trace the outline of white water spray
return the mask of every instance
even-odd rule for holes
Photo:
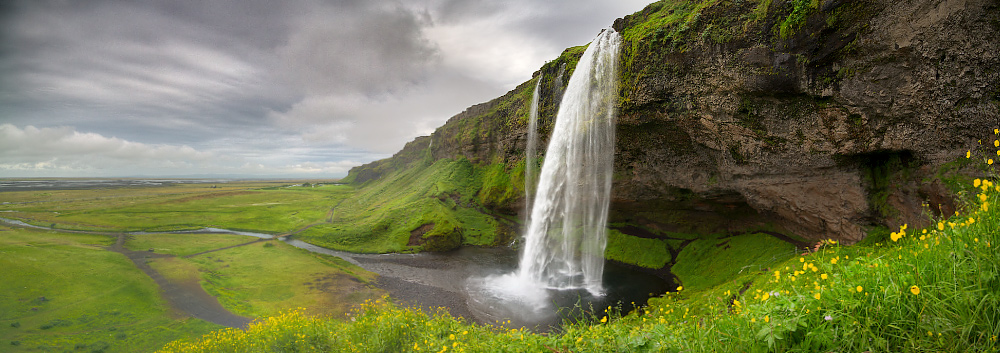
[[[614,133],[617,97],[617,59],[621,37],[611,28],[607,28],[591,43],[581,58],[570,80],[558,112],[553,133],[539,179],[538,187],[517,275],[521,279],[545,288],[558,289],[585,289],[594,295],[603,295],[602,279],[606,241],[606,226],[612,177],[615,138]]]
[[[602,281],[606,240],[606,226],[612,178],[617,94],[617,60],[620,44],[620,35],[610,28],[603,30],[588,47],[578,63],[562,99],[539,178],[518,268],[514,272],[503,275],[469,279],[470,309],[489,319],[517,318],[523,322],[536,322],[554,317],[554,311],[547,311],[551,290],[585,290],[594,296],[604,296]]]

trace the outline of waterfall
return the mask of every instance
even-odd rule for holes
[[[525,169],[524,172],[524,183],[525,195],[524,224],[530,224],[530,217],[536,186],[535,178],[537,139],[537,129],[538,109],[540,93],[539,91],[543,77],[541,73],[537,80],[533,95],[530,111],[528,126],[528,132],[526,144]]]
[[[559,72],[555,80],[553,92],[553,99],[557,102],[556,106],[558,107],[558,102],[562,100],[563,86],[563,79],[566,69],[566,63],[562,63],[560,66]]]
[[[606,244],[606,226],[612,177],[617,96],[617,58],[621,37],[611,28],[607,28],[590,44],[577,65],[562,99],[538,183],[517,276],[545,288],[556,289],[585,289],[594,295],[603,295],[602,279],[604,262],[603,254]]]
[[[617,59],[621,38],[612,28],[607,28],[590,44],[578,63],[560,103],[552,134],[538,180],[537,191],[528,199],[533,199],[518,267],[511,273],[470,278],[466,285],[469,309],[486,322],[513,319],[526,324],[554,320],[557,314],[550,309],[550,292],[557,290],[556,298],[578,295],[573,290],[585,290],[595,298],[604,296],[602,281],[606,240],[606,226],[612,177],[617,97]],[[532,119],[529,123],[529,145],[536,127],[532,123],[536,119],[539,88],[537,82],[532,107]],[[528,158],[534,159],[534,153],[528,152]],[[526,184],[530,180],[526,167]]]

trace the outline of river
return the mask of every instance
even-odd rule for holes
[[[444,308],[454,316],[484,324],[511,321],[507,325],[513,327],[525,327],[538,331],[549,331],[565,320],[579,319],[584,311],[591,311],[602,315],[605,307],[618,305],[626,312],[637,306],[643,306],[650,296],[661,295],[669,290],[668,284],[658,277],[608,262],[603,277],[606,295],[595,298],[585,290],[567,291],[549,290],[550,305],[543,311],[526,311],[521,308],[490,301],[485,297],[470,291],[470,282],[491,276],[497,276],[515,271],[518,255],[516,250],[506,247],[483,248],[479,247],[464,247],[453,251],[438,253],[396,254],[359,254],[328,249],[287,237],[279,238],[290,245],[317,253],[335,256],[379,275],[375,284],[386,291],[401,304],[421,308]],[[203,229],[162,233],[215,233],[236,234],[272,240],[274,235],[214,228]],[[116,236],[122,233],[110,233],[60,230],[37,226],[13,219],[0,218],[0,222],[17,226],[63,232],[101,234]],[[156,234],[143,232],[133,232],[128,235]],[[231,326],[228,321],[208,320]],[[121,252],[125,249],[119,244],[116,250]],[[200,317],[205,315],[191,312],[193,316]],[[155,278],[148,269],[142,269]]]

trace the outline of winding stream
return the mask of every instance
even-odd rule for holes
[[[546,312],[520,312],[491,307],[483,302],[468,290],[470,279],[508,273],[517,267],[518,252],[509,248],[481,248],[467,247],[444,253],[392,254],[359,254],[327,249],[285,236],[212,228],[182,231],[113,233],[55,229],[33,225],[17,220],[0,217],[0,221],[14,226],[69,233],[97,234],[115,237],[118,242],[107,249],[124,254],[141,270],[153,279],[161,289],[161,293],[172,307],[194,317],[229,327],[245,327],[252,319],[234,314],[223,307],[197,283],[170,282],[147,264],[150,259],[173,256],[143,251],[131,251],[124,247],[125,238],[132,235],[194,233],[236,234],[263,239],[279,239],[290,245],[317,253],[335,256],[379,275],[375,284],[386,291],[402,305],[424,308],[444,308],[454,316],[485,324],[493,324],[510,320],[508,326],[533,328],[542,332],[559,325],[563,320],[579,318],[582,309],[600,312],[606,307],[621,302],[623,310],[630,310],[632,303],[637,306],[644,305],[650,296],[662,294],[668,290],[668,284],[654,276],[609,263],[604,275],[607,292],[605,296],[591,296],[586,290],[553,292],[551,299],[553,309]]]
[[[604,308],[622,303],[622,310],[629,311],[632,305],[641,306],[652,296],[668,292],[668,284],[658,277],[608,262],[604,277],[607,291],[604,296],[593,296],[587,290],[563,291],[554,290],[550,292],[550,309],[545,311],[519,310],[498,305],[494,302],[482,300],[474,290],[470,290],[470,281],[511,272],[517,268],[518,254],[516,250],[504,247],[494,248],[466,247],[443,253],[391,254],[359,254],[327,249],[295,239],[285,239],[288,244],[314,252],[338,257],[380,275],[377,285],[405,304],[425,308],[445,307],[454,316],[459,316],[478,323],[487,324],[510,321],[509,327],[526,327],[541,331],[547,331],[564,321],[577,319],[585,311],[603,312]]]

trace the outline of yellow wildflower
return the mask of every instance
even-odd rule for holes
[[[856,287],[856,291],[858,292],[862,292],[863,291],[863,287],[859,285],[859,286]]]
[[[830,260],[831,264],[837,264],[838,258],[834,258]]]
[[[607,316],[603,316],[605,317],[602,317],[601,322],[602,323],[606,323],[607,321]]]
[[[973,183],[974,187],[980,187],[982,180],[977,178],[978,179],[974,179]]]
[[[821,294],[822,293],[818,292],[814,294],[814,298],[818,300],[822,299],[821,298]]]
[[[821,279],[826,280],[828,279],[828,275],[825,273],[820,275]]]
[[[944,223],[943,221],[939,221],[937,226],[938,230],[944,231]]]
[[[890,236],[890,237],[893,242],[897,242],[901,237],[900,233],[892,232]]]
[[[678,292],[683,290],[683,286],[678,286],[676,290],[678,291]]]
[[[988,159],[987,163],[988,165],[992,165],[994,163],[993,159]]]
[[[971,150],[967,150],[966,157],[966,158],[970,158],[971,156]]]
[[[920,289],[918,286],[914,285],[913,284],[910,288],[910,292],[914,295],[918,295],[920,293]]]
[[[1000,147],[1000,140],[995,140],[994,142],[994,146],[996,147]]]
[[[766,323],[770,321],[769,316],[770,315],[766,315],[764,319],[765,324]]]
[[[766,301],[769,297],[771,295],[767,292],[764,292],[762,295],[761,299],[762,301]]]

